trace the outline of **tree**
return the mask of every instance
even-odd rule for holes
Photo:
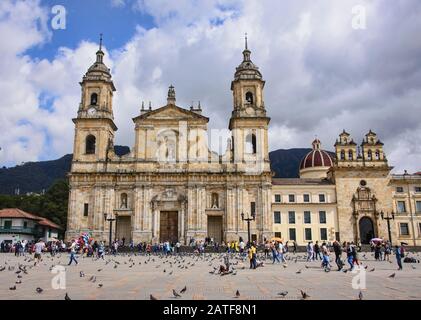
[[[30,213],[49,219],[60,226],[65,230],[67,222],[67,212],[69,188],[67,180],[57,180],[48,190],[44,195],[33,194],[31,195],[0,195],[0,209],[9,208],[17,208]]]

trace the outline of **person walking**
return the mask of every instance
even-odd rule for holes
[[[104,243],[102,240],[98,246],[98,250],[97,248],[98,254],[98,258],[102,258],[104,261],[105,248]]]
[[[347,257],[347,261],[350,266],[350,270],[352,271],[354,267],[353,262],[353,253],[352,251],[353,249],[350,243],[348,241],[346,244],[346,251]]]
[[[70,264],[74,261],[76,264],[77,266],[78,262],[75,257],[76,251],[76,244],[75,240],[72,240],[72,243],[70,247],[70,259],[68,265],[72,265]]]
[[[314,246],[314,252],[315,260],[318,260],[319,257],[321,261],[322,259],[322,257],[320,251],[320,247],[318,243],[318,242],[317,240]]]
[[[257,266],[256,259],[256,249],[254,245],[252,244],[251,244],[248,251],[248,257],[250,261],[250,269],[256,269],[256,264]]]
[[[392,249],[390,244],[388,240],[385,244],[384,255],[384,261],[390,261],[390,256]]]
[[[34,258],[38,260],[38,263],[41,259],[41,255],[45,248],[45,243],[44,243],[41,238],[35,245],[35,251]]]
[[[274,242],[273,242],[271,243],[270,244],[270,248],[272,255],[273,264],[275,263],[275,259],[279,264],[280,262],[277,252],[276,247]]]
[[[307,246],[307,262],[310,261],[314,261],[314,251],[312,242],[310,241]]]
[[[398,270],[402,270],[403,269],[402,264],[402,256],[403,258],[402,251],[402,247],[400,248],[397,244],[395,247],[395,253],[398,266]]]
[[[322,267],[323,267],[325,271],[330,271],[331,268],[329,255],[330,253],[328,248],[326,244],[327,243],[323,243],[321,248],[322,256],[323,254],[322,263]]]
[[[333,244],[333,248],[335,255],[335,263],[337,264],[338,270],[338,271],[342,270],[343,267],[343,263],[341,259],[342,252],[342,248],[338,241],[336,239]]]
[[[356,247],[352,241],[351,243],[353,259],[353,264],[355,264],[359,266],[360,266],[358,254],[357,245]]]
[[[284,256],[285,251],[285,247],[282,242],[283,241],[281,241],[278,246],[278,255],[281,262],[286,263],[286,260]]]
[[[381,261],[381,247],[380,243],[376,243],[374,247],[375,259],[377,261]]]
[[[293,242],[293,254],[295,255],[296,254],[297,246],[295,239]]]

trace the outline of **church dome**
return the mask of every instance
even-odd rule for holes
[[[328,169],[333,166],[333,162],[332,158],[329,153],[321,149],[321,143],[319,139],[315,139],[312,144],[313,148],[301,161],[300,166],[300,178],[326,178]]]

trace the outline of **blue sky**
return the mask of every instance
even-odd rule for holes
[[[66,8],[67,26],[65,30],[59,30],[52,32],[52,40],[42,45],[33,47],[26,52],[33,57],[52,59],[57,53],[57,49],[61,46],[75,48],[81,40],[86,40],[98,43],[100,34],[104,33],[104,39],[109,50],[120,48],[129,41],[136,31],[136,26],[141,26],[146,29],[154,28],[153,17],[142,13],[138,10],[133,10],[131,6],[127,5],[119,7],[113,6],[111,1],[85,0],[66,0],[62,1],[50,0],[42,0],[41,5],[51,8],[58,4],[62,5]],[[50,20],[55,15],[50,12]]]
[[[154,109],[164,105],[169,84],[175,84],[178,105],[186,108],[200,100],[204,115],[210,118],[209,129],[226,130],[233,106],[230,86],[236,67],[241,63],[245,32],[249,33],[249,46],[252,60],[260,69],[266,82],[264,97],[268,114],[271,118],[269,133],[270,149],[309,147],[316,134],[322,142],[322,148],[332,150],[339,133],[345,128],[358,143],[371,128],[385,144],[386,155],[396,172],[421,170],[421,145],[416,143],[421,135],[421,124],[419,120],[421,95],[421,42],[415,41],[421,33],[421,2],[414,0],[397,2],[361,0],[322,1],[304,0],[79,0],[2,0],[0,6],[0,124],[5,134],[0,135],[0,166],[12,166],[22,162],[55,159],[73,151],[74,124],[71,120],[76,115],[80,100],[80,82],[85,72],[94,61],[100,33],[104,34],[105,63],[111,70],[117,91],[114,97],[114,117],[118,130],[114,143],[132,147],[134,143],[134,130],[132,118],[138,115],[141,103],[151,101]],[[51,29],[52,7],[57,4],[64,5],[67,13],[66,30]],[[362,28],[354,28],[355,19],[364,22]],[[225,146],[213,146],[213,150],[225,150]]]

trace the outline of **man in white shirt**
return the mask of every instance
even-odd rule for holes
[[[41,260],[41,253],[44,251],[45,247],[45,243],[44,243],[41,238],[35,245],[35,253],[34,257],[39,260]]]

